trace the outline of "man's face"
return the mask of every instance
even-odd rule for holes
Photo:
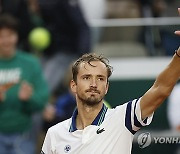
[[[77,101],[81,101],[81,102],[86,104],[90,106],[96,105],[96,104],[100,103],[107,92],[108,88],[107,75],[107,69],[104,63],[103,63],[99,61],[92,61],[91,63],[93,66],[92,66],[85,62],[80,64],[79,69],[79,71],[77,75],[77,82],[72,81],[71,84],[72,91],[76,94]],[[96,67],[93,67],[94,65]]]
[[[0,56],[3,57],[7,57],[7,58],[12,56],[14,53],[15,52],[16,44],[18,40],[18,36],[16,32],[10,29],[6,28],[2,28],[1,30],[0,28]]]

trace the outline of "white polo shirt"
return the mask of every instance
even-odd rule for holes
[[[42,154],[101,154],[130,154],[131,152],[133,137],[134,135],[142,126],[149,125],[152,120],[153,115],[147,118],[143,121],[141,120],[140,99],[136,99],[129,102],[118,106],[114,109],[109,109],[104,105],[99,113],[95,119],[90,126],[88,126],[82,130],[77,130],[76,125],[76,118],[78,113],[76,109],[71,118],[59,123],[49,129],[46,135],[42,149]]]

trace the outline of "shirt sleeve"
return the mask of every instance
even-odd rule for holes
[[[83,15],[81,8],[80,8],[78,0],[74,0],[72,4],[72,0],[65,0],[64,3],[64,12],[66,12],[67,16],[73,25],[74,28],[75,26],[77,33],[78,31],[76,39],[77,45],[77,50],[80,55],[86,52],[90,52],[91,48],[90,41],[91,38],[90,33],[90,29],[86,21],[86,20]]]
[[[141,98],[137,99],[136,99],[127,103],[125,118],[125,125],[128,130],[133,134],[135,134],[141,127],[149,125],[151,122],[153,117],[153,113],[151,116],[144,119],[141,118],[141,114],[140,101]]]

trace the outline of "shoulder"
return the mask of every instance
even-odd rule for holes
[[[108,109],[107,116],[112,115],[124,118],[127,112],[132,112],[132,111],[136,106],[139,99],[136,99],[129,101],[117,106],[116,107],[112,109]]]
[[[51,134],[51,133],[55,134],[53,133],[57,134],[56,133],[60,134],[64,134],[61,132],[65,132],[69,131],[70,126],[71,122],[71,118],[68,119],[58,123],[55,125],[49,128],[48,132]]]
[[[108,112],[112,113],[111,112],[113,113],[114,111],[114,113],[124,111],[126,109],[127,105],[129,102],[125,102],[127,103],[124,103],[115,107],[116,108],[108,109]]]
[[[126,112],[127,104],[129,103],[124,103],[124,104],[116,106],[115,108],[109,109],[108,109],[105,117],[107,118],[110,117],[114,117],[116,120],[117,116],[119,120],[119,117],[124,118],[124,116]]]

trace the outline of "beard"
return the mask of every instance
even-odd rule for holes
[[[77,93],[77,96],[78,98],[82,103],[87,105],[88,106],[94,106],[99,104],[102,100],[104,96],[100,95],[101,96],[97,97],[94,95],[93,94],[88,97],[84,95],[81,95]]]

